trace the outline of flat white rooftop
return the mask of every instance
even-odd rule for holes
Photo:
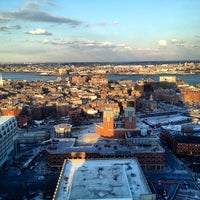
[[[137,152],[153,152],[155,153],[160,152],[164,152],[164,150],[160,145],[155,147],[154,145],[150,147],[143,147],[138,145],[134,146],[130,146],[122,144],[120,144],[119,140],[109,140],[109,143],[106,140],[102,139],[98,140],[96,143],[87,145],[87,142],[83,143],[82,147],[80,145],[81,143],[78,144],[79,146],[74,146],[75,142],[75,139],[71,141],[70,140],[70,139],[66,140],[62,140],[58,139],[61,140],[56,144],[52,144],[49,146],[54,146],[54,148],[51,148],[47,147],[47,151],[52,154],[66,153],[77,152],[96,153],[98,153],[101,155],[124,155],[125,153],[132,154],[132,155]],[[110,145],[106,147],[105,146],[109,144]]]
[[[136,159],[102,159],[98,160],[72,159],[64,164],[63,170],[56,189],[53,199],[58,200],[87,200],[98,200],[102,199],[109,200],[131,200],[135,199],[139,200],[141,195],[150,195],[151,197],[151,192]]]
[[[0,126],[10,119],[14,117],[15,116],[0,116]]]
[[[175,115],[164,115],[160,116],[150,117],[145,118],[144,122],[145,121],[148,124],[153,126],[158,125],[164,125],[169,124],[173,122],[173,123],[178,122],[185,121],[191,118],[189,117],[184,116],[177,114],[173,114]]]

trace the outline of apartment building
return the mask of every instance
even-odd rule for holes
[[[17,122],[15,117],[13,116],[0,116],[0,168],[9,158],[10,154],[14,149],[14,143],[17,137]]]

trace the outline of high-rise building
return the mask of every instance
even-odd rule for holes
[[[1,116],[0,119],[0,168],[9,158],[10,153],[14,150],[14,143],[17,138],[17,122],[15,117],[13,116]]]
[[[1,72],[0,75],[0,87],[3,87],[3,78]]]

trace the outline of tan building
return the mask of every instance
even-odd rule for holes
[[[176,76],[160,76],[160,77],[159,81],[162,82],[176,83],[177,81]]]

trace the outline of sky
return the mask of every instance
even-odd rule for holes
[[[42,62],[116,62],[176,60],[200,60],[200,0],[16,0],[0,0],[0,63],[8,63],[23,62],[27,63]]]

